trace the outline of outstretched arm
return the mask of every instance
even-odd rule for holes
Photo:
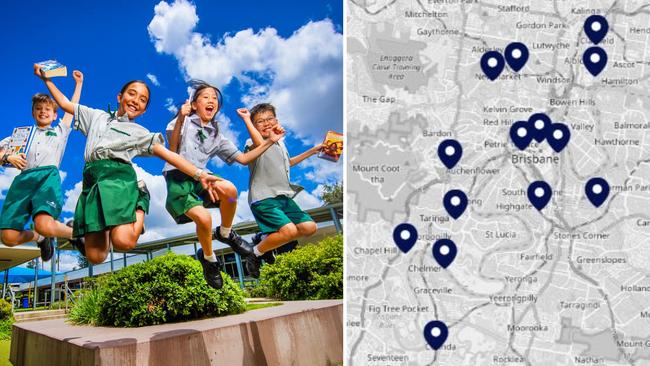
[[[285,132],[283,128],[278,125],[275,130],[271,130],[269,139],[263,139],[262,143],[256,147],[250,150],[245,153],[239,155],[234,159],[238,162],[243,165],[247,165],[258,157],[276,142],[280,140],[284,136]]]
[[[182,127],[186,117],[191,113],[191,106],[189,98],[183,105],[179,111],[176,122],[173,129],[171,134],[169,137],[169,144],[170,148],[169,149],[173,152],[178,152]]]
[[[245,123],[249,134],[253,143],[253,148],[261,145],[265,142],[259,131],[255,127],[253,122],[252,122],[250,113],[248,109],[244,108],[237,109],[237,113],[240,117]]]
[[[209,183],[222,180],[221,178],[217,177],[202,169],[201,170],[178,154],[167,149],[161,144],[155,144],[153,147],[153,154],[161,158],[177,168],[182,172],[198,181],[200,181],[204,189],[208,190],[211,199],[214,203],[217,197],[214,194]]]
[[[324,144],[319,144],[296,156],[290,158],[290,166],[293,166],[314,155],[319,152],[323,148]]]
[[[74,92],[72,96],[71,103],[78,104],[80,99],[80,96],[83,84],[83,73],[77,70],[73,71],[73,77],[75,81],[75,88]],[[61,122],[64,126],[70,127],[73,118],[73,114],[69,113],[65,113],[65,114]]]
[[[41,72],[41,66],[37,64],[34,64],[34,71],[35,75],[42,79],[52,96],[58,105],[67,113],[74,114],[74,107],[73,103],[69,101],[67,97],[62,93],[50,79],[43,76]]]

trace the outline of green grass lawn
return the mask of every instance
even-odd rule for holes
[[[280,302],[274,302],[270,303],[250,303],[246,305],[246,311],[254,310],[263,308],[277,306],[282,305],[282,303]]]
[[[0,366],[9,366],[13,365],[9,362],[10,349],[10,345],[11,341],[9,340],[1,340],[0,343]]]

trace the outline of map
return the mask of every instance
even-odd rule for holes
[[[650,53],[650,4],[646,1],[597,1],[353,0],[347,3],[346,25],[347,138],[346,257],[346,365],[650,365]],[[518,120],[524,126],[535,113],[547,116],[554,125],[566,128],[546,139],[527,141],[523,150],[515,144]],[[444,140],[455,140],[462,146],[462,157],[450,169],[442,162],[438,148]],[[434,256],[434,244],[443,238],[456,244],[456,257],[445,269]],[[395,243],[408,237],[394,239],[394,229],[405,222],[418,230],[411,250],[403,251]],[[457,219],[451,216],[445,195],[453,190],[464,192],[467,206]],[[481,60],[488,53],[503,54],[513,41],[526,45],[528,59],[507,52],[505,59]],[[607,21],[585,31],[588,17],[600,15]],[[448,335],[433,327],[431,321],[445,323]],[[440,342],[435,348],[429,341],[432,333]],[[517,72],[513,64],[526,62]]]

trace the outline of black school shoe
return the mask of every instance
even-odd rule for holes
[[[201,248],[197,251],[196,256],[203,268],[204,277],[208,285],[213,288],[217,289],[221,289],[223,285],[223,280],[221,274],[221,265],[218,258],[216,262],[211,262],[205,259],[203,250]]]
[[[271,250],[266,252],[260,257],[265,263],[270,264],[274,264],[275,262],[275,250]],[[263,239],[266,234],[259,232],[254,235],[251,240],[252,240],[253,246],[255,246],[259,244]]]
[[[230,234],[228,238],[223,237],[220,232],[220,225],[213,231],[213,238],[226,244],[230,246],[233,250],[235,252],[244,257],[254,256],[253,251],[253,246],[239,236],[234,230],[231,230]]]
[[[73,247],[79,251],[84,257],[86,256],[85,249],[85,241],[83,237],[79,237],[81,238],[73,238],[69,240]],[[74,223],[74,220],[70,220],[65,224],[68,226],[72,228]]]
[[[48,261],[52,258],[54,251],[54,247],[51,238],[46,237],[42,239],[43,240],[37,242],[37,246],[39,247],[41,254],[40,256],[43,262],[47,262]]]
[[[246,268],[250,276],[254,278],[259,278],[260,276],[260,268],[262,259],[254,254],[253,254],[245,258],[246,264],[245,262]]]

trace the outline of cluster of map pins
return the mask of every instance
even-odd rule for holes
[[[564,123],[553,123],[545,113],[535,113],[526,121],[518,121],[512,124],[510,131],[511,140],[519,150],[525,150],[533,140],[539,143],[545,140],[554,151],[559,153],[567,146],[571,136],[570,128]],[[487,78],[493,81],[499,77],[507,64],[514,72],[519,72],[525,65],[529,57],[528,48],[522,42],[512,42],[506,47],[503,55],[497,51],[488,51],[481,57],[480,66]],[[543,210],[551,200],[553,192],[551,187],[546,181],[533,181],[528,187],[527,196],[531,204],[539,211]],[[441,267],[446,269],[453,263],[458,251],[456,244],[451,239],[439,239],[433,244],[432,251],[433,257]],[[438,147],[438,157],[447,169],[453,169],[460,160],[463,152],[462,145],[456,140],[448,139],[442,141]],[[608,198],[610,187],[606,180],[599,177],[588,179],[585,188],[585,196],[596,207],[600,207]],[[424,326],[424,337],[429,346],[435,350],[441,349],[448,337],[448,329],[444,322],[433,320]],[[454,219],[458,219],[464,212],[468,204],[468,198],[463,191],[455,189],[447,192],[443,198],[443,205],[448,214]],[[418,233],[414,226],[408,223],[402,223],[395,227],[393,233],[394,242],[402,252],[406,253],[416,244]],[[608,21],[601,15],[592,15],[586,19],[584,26],[585,34],[596,45],[604,39],[609,29]],[[594,77],[601,73],[607,64],[607,55],[604,49],[594,46],[587,49],[583,55],[584,65]]]
[[[593,46],[584,51],[583,57],[583,62],[588,71],[595,77],[603,71],[607,63],[607,54],[603,48],[597,46]],[[586,34],[590,41],[596,45],[604,39],[608,31],[609,27],[606,18],[600,15],[591,15],[585,20],[584,27],[585,34]]]
[[[489,51],[483,54],[480,61],[481,69],[488,78],[493,81],[497,79],[504,69],[506,63],[515,72],[520,71],[525,65],[529,57],[529,50],[525,44],[518,42],[512,42],[506,46],[503,56],[497,51]]]
[[[460,160],[463,152],[461,144],[457,140],[449,139],[441,141],[438,147],[438,155],[443,164],[449,169],[453,169]],[[467,206],[468,200],[466,194],[460,190],[451,190],[444,195],[443,204],[447,212],[452,218],[457,219],[463,214]]]
[[[600,207],[607,199],[610,191],[610,187],[607,181],[599,176],[588,180],[585,186],[585,194],[588,200],[596,207]],[[544,181],[535,181],[530,184],[527,190],[528,199],[535,208],[540,211],[545,208],[551,199],[552,195],[552,190],[549,184]]]
[[[522,151],[526,149],[533,140],[540,142],[546,140],[551,147],[555,152],[560,153],[567,145],[571,136],[570,130],[566,124],[560,123],[552,123],[551,119],[544,113],[535,113],[526,121],[518,121],[512,124],[510,131],[510,137],[515,146]]]

